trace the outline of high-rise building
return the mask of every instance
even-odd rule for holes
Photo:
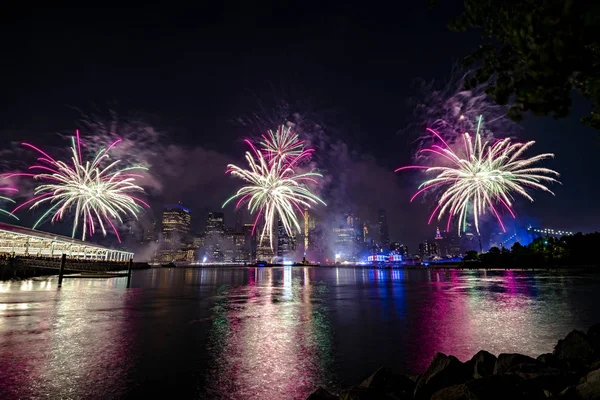
[[[250,254],[249,260],[256,260],[257,250],[257,245],[256,234],[253,234],[254,224],[244,224],[243,228],[243,232],[245,237],[244,251]]]
[[[231,262],[232,255],[231,253],[225,254],[228,249],[232,251],[233,244],[232,241],[232,237],[228,239],[226,236],[225,227],[224,214],[221,212],[209,212],[207,219],[204,237],[204,252],[208,260],[220,262],[225,260],[228,257]]]
[[[159,243],[159,250],[157,253],[157,260],[161,262],[180,261],[187,261],[189,262],[194,260],[194,251],[192,246],[190,234],[191,222],[191,210],[178,203],[179,204],[166,205],[163,212],[162,219],[162,239]]]
[[[434,257],[438,255],[438,251],[436,242],[431,241],[426,241],[424,242],[419,244],[419,252],[422,259],[425,259]]]
[[[235,232],[237,233],[241,233],[243,229],[244,221],[244,210],[243,208],[239,208],[236,212]]]
[[[285,259],[291,255],[293,245],[292,244],[293,238],[289,236],[285,229],[283,222],[279,219],[278,224],[277,251],[277,256]]]
[[[172,244],[178,244],[178,242],[185,241],[189,235],[191,226],[191,210],[185,207],[180,203],[173,205],[166,205],[163,212],[162,219],[162,238],[165,243]]]
[[[209,212],[206,225],[206,233],[215,233],[224,234],[225,230],[224,214],[221,212]]]
[[[380,208],[379,213],[379,226],[380,246],[385,249],[389,248],[389,242],[390,244],[389,236],[389,232],[387,219],[385,210]]]
[[[267,234],[261,241],[260,237],[260,233],[258,233],[256,257],[258,261],[262,261],[271,262],[275,254],[271,246],[270,239]]]
[[[303,216],[304,218],[304,222],[303,237],[304,247],[303,252],[304,250],[304,256],[306,256],[309,245],[309,215],[308,208],[306,208],[305,207]]]
[[[398,242],[392,242],[390,245],[390,250],[402,256],[404,258],[403,259],[408,257],[408,247]]]
[[[157,238],[156,229],[156,222],[152,222],[152,224],[145,229],[144,229],[143,233],[143,237],[142,239],[143,243],[145,243],[156,242]]]

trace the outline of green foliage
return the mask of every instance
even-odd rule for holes
[[[465,10],[449,27],[455,31],[464,31],[471,28],[480,29],[485,42],[480,48],[464,60],[464,65],[474,68],[474,72],[466,82],[467,89],[483,83],[488,83],[487,92],[499,105],[510,104],[508,115],[515,120],[521,120],[526,112],[531,112],[537,115],[551,115],[557,118],[565,117],[570,112],[572,91],[576,89],[592,102],[592,112],[582,120],[588,125],[600,130],[600,1],[554,0],[464,0]]]
[[[513,245],[511,251],[504,248],[500,249],[493,247],[486,253],[479,254],[478,258],[484,266],[505,268],[506,267],[529,268],[560,266],[590,266],[599,264],[594,250],[600,248],[600,232],[585,234],[579,233],[575,235],[558,238],[549,237],[536,239],[526,247],[517,242]],[[467,252],[465,259],[472,256]]]
[[[479,260],[477,251],[470,250],[465,253],[465,255],[463,259],[463,261],[475,261]]]

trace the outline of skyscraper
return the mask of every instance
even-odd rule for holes
[[[235,232],[238,233],[242,233],[243,229],[244,221],[244,210],[243,208],[239,208],[236,212]]]
[[[165,205],[162,217],[162,238],[165,243],[175,243],[179,241],[184,240],[189,236],[191,225],[191,210],[183,206],[181,202],[174,205]]]
[[[191,210],[183,206],[181,202],[177,204],[165,205],[162,217],[162,240],[159,245],[158,260],[162,262],[179,261],[193,261],[194,253],[190,238],[191,218]]]
[[[292,250],[292,238],[288,234],[285,229],[283,222],[279,219],[278,224],[277,250],[277,256],[285,259],[289,256]]]
[[[304,218],[304,229],[303,233],[304,243],[304,254],[306,257],[309,244],[309,214],[308,209],[309,208],[305,207],[303,216]]]
[[[221,212],[209,212],[206,225],[206,233],[215,233],[224,234],[225,232],[224,214]]]
[[[389,235],[388,224],[385,210],[380,208],[379,213],[379,228],[380,242],[380,246],[385,249],[389,248],[389,242],[390,244]]]
[[[226,242],[225,231],[224,214],[221,212],[209,212],[208,214],[205,231],[205,253],[211,261],[223,261],[225,256],[224,250],[229,247]]]

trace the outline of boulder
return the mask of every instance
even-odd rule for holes
[[[534,391],[542,391],[546,390],[553,393],[559,393],[568,386],[576,383],[580,379],[576,374],[570,373],[554,367],[539,363],[523,363],[511,367],[504,373],[508,375],[511,374],[517,375],[524,380],[522,387],[528,388]]]
[[[580,383],[575,387],[575,391],[578,397],[579,398],[585,400],[600,399],[600,369],[596,369],[587,373],[585,377],[581,379]]]
[[[321,387],[320,387],[313,391],[307,398],[307,400],[339,400],[339,397],[330,393],[330,392],[325,389]]]
[[[473,368],[472,375],[473,378],[477,379],[488,376],[493,375],[496,362],[497,358],[492,354],[484,350],[481,350],[471,358],[471,360],[466,363]]]
[[[343,390],[340,394],[339,400],[395,400],[394,398],[380,392],[366,388],[362,387],[351,387],[351,388]]]
[[[577,397],[576,391],[574,386],[571,386],[566,388],[562,391],[556,396],[558,399],[571,400],[575,400]]]
[[[438,352],[434,357],[427,370],[420,377],[416,384],[414,395],[415,400],[428,399],[436,392],[443,388],[465,382],[471,378],[472,372],[468,365],[463,364],[455,357],[446,355]]]
[[[541,363],[545,364],[549,366],[557,366],[557,361],[553,354],[551,353],[544,353],[537,357],[536,360]]]
[[[494,369],[494,375],[499,375],[503,374],[510,368],[519,364],[527,363],[534,364],[539,362],[531,357],[520,354],[514,353],[503,353],[498,356]]]
[[[554,350],[554,356],[561,362],[572,368],[578,368],[592,361],[594,357],[594,350],[586,334],[578,330],[574,330],[568,334],[565,339],[559,340]]]
[[[600,354],[600,323],[598,323],[589,328],[589,329],[587,333],[587,336],[590,343],[597,354]]]
[[[434,394],[431,398],[433,400],[466,400],[489,399],[508,399],[513,400],[528,399],[540,399],[545,398],[543,392],[539,391],[536,394],[529,390],[525,390],[521,387],[522,379],[515,375],[494,375],[442,389]]]
[[[388,394],[400,398],[408,395],[412,396],[413,391],[414,393],[415,384],[409,377],[395,373],[389,368],[382,367],[368,378],[363,381],[360,385],[360,387],[370,389],[382,393]]]
[[[466,384],[459,384],[442,389],[433,394],[430,400],[469,400],[476,399],[473,394],[469,389]]]

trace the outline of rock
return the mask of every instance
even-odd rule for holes
[[[307,398],[307,400],[339,400],[339,397],[332,394],[328,391],[325,389],[321,387],[320,387],[313,391]]]
[[[567,400],[576,399],[577,397],[576,391],[574,386],[570,386],[561,391],[557,397],[557,398]]]
[[[598,323],[589,328],[587,335],[589,341],[596,353],[600,354],[600,323]]]
[[[462,383],[470,379],[472,372],[468,365],[463,364],[455,357],[446,355],[438,352],[434,357],[427,370],[421,376],[417,382],[414,393],[414,398],[418,400],[421,399],[429,399],[432,394],[443,388]]]
[[[586,334],[578,330],[574,330],[568,334],[565,339],[559,340],[554,350],[554,356],[561,362],[572,368],[578,368],[590,362],[594,357],[594,350]]]
[[[475,398],[469,389],[465,384],[459,384],[442,389],[434,394],[431,398],[431,400],[470,400]]]
[[[395,373],[389,368],[382,367],[361,383],[359,387],[371,389],[378,392],[398,397],[398,398],[405,397],[408,395],[412,396],[413,391],[414,393],[415,384],[409,377]]]
[[[470,381],[466,383],[452,386],[441,390],[435,393],[431,398],[433,400],[467,400],[490,399],[508,399],[512,400],[531,399],[541,399],[546,397],[541,391],[535,394],[528,390],[524,391],[520,385],[523,383],[522,379],[515,375],[493,375],[483,378]]]
[[[362,387],[352,387],[342,391],[339,398],[341,400],[395,400],[394,398],[380,392],[366,388]]]
[[[522,363],[509,368],[505,373],[517,375],[524,380],[522,386],[536,392],[546,390],[553,393],[558,393],[568,386],[574,384],[579,380],[578,376],[544,364],[538,363]]]
[[[536,358],[537,361],[547,365],[550,366],[557,366],[557,361],[553,354],[551,353],[546,353],[542,354]]]
[[[472,359],[465,364],[472,365],[473,369],[473,373],[472,374],[473,378],[477,379],[488,376],[493,375],[496,362],[497,358],[492,354],[486,351],[481,350],[471,358]]]
[[[528,363],[537,363],[538,361],[528,356],[523,355],[515,353],[503,353],[498,356],[494,369],[494,375],[499,375],[503,374],[510,368],[519,364]]]
[[[586,375],[575,388],[575,391],[578,397],[579,398],[585,400],[600,399],[600,369],[596,369],[586,374]]]

